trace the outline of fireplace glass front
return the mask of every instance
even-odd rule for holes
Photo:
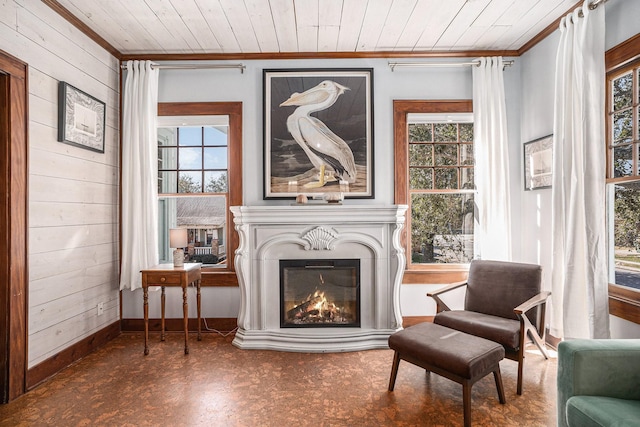
[[[280,299],[281,327],[301,328],[308,327],[360,327],[360,259],[310,260],[296,259],[298,260],[280,260]]]

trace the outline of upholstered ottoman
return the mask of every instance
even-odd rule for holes
[[[395,351],[388,390],[393,391],[398,371],[399,363],[401,359],[457,382],[463,386],[463,402],[464,426],[471,426],[471,388],[473,384],[488,374],[493,372],[500,403],[506,403],[499,364],[504,357],[505,353],[503,346],[494,342],[431,323],[425,322],[394,333],[388,339],[389,347]]]

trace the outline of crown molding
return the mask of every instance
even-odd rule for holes
[[[181,61],[250,60],[275,60],[280,59],[284,60],[301,59],[348,59],[359,58],[363,59],[384,58],[449,58],[495,56],[517,56],[518,52],[514,50],[473,50],[471,51],[378,51],[356,52],[280,52],[258,53],[216,53],[160,54],[147,53],[122,55],[121,60]]]

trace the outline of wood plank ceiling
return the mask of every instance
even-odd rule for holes
[[[80,22],[89,27],[123,56],[141,54],[152,55],[225,54],[261,54],[341,52],[354,54],[375,52],[418,53],[430,52],[437,55],[448,56],[455,52],[498,51],[516,52],[576,5],[576,0],[56,0],[42,0],[64,7]]]

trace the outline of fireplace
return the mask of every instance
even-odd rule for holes
[[[360,259],[354,259],[316,260],[296,259],[294,260],[280,260],[280,327],[284,328],[349,327],[360,327]]]
[[[338,352],[388,348],[388,337],[403,326],[400,306],[400,290],[405,264],[404,250],[400,242],[400,234],[404,224],[406,205],[383,206],[342,204],[338,205],[276,206],[231,206],[235,228],[239,235],[240,243],[235,253],[234,262],[240,288],[241,303],[238,315],[238,329],[232,344],[242,349],[257,349],[308,352]],[[281,279],[283,269],[292,280],[292,284],[282,285]],[[281,261],[287,260],[302,263],[281,266]],[[303,279],[297,278],[304,271]],[[285,295],[281,298],[281,286]],[[321,303],[321,307],[310,307]]]

